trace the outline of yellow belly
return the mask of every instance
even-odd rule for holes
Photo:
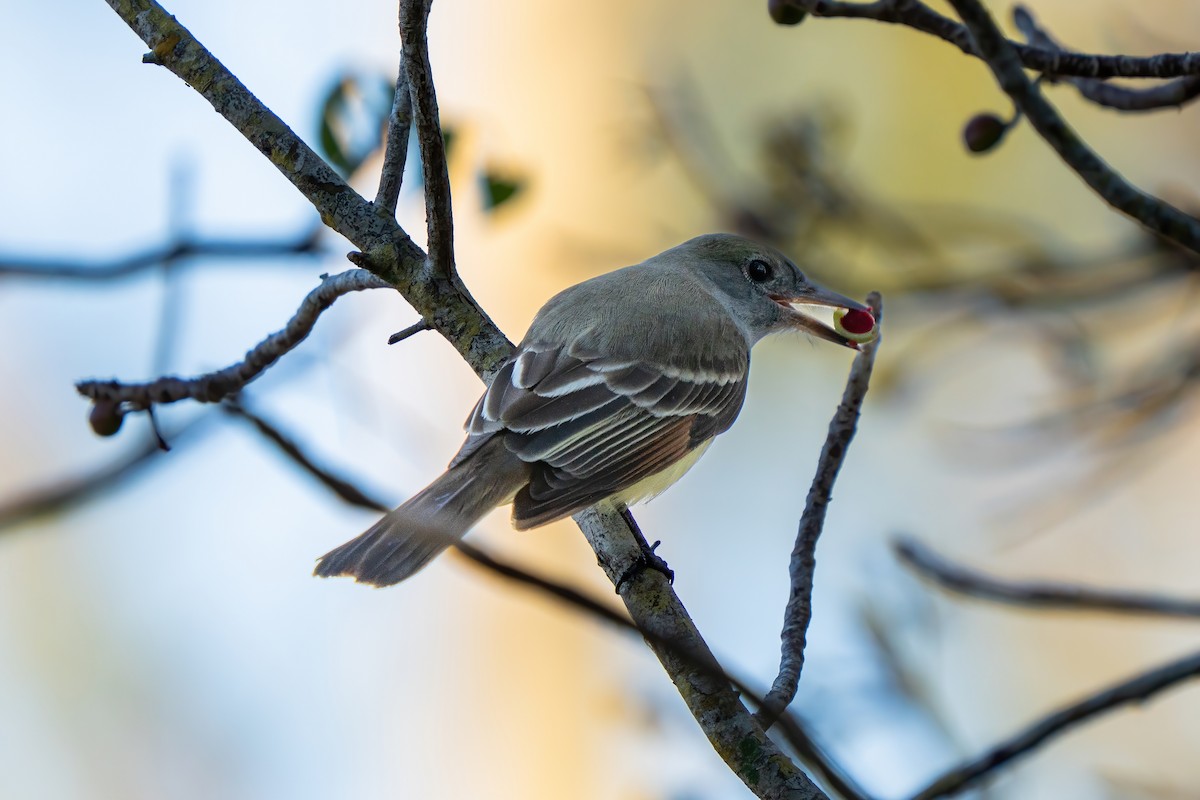
[[[711,438],[698,446],[678,461],[667,468],[643,479],[624,490],[613,495],[611,500],[628,505],[653,498],[679,480],[696,462],[703,454],[711,443]]]

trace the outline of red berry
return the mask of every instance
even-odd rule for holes
[[[852,310],[847,310],[845,314],[840,318],[840,324],[847,331],[854,334],[864,334],[869,332],[875,327],[875,320],[871,313],[866,311]]]

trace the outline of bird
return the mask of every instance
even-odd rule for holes
[[[564,518],[606,499],[624,506],[653,497],[679,479],[736,419],[745,400],[751,348],[768,334],[794,329],[855,350],[859,343],[795,308],[815,304],[853,313],[871,313],[864,305],[813,283],[780,251],[733,234],[705,234],[639,263],[586,280],[555,295],[538,311],[522,341],[477,402],[466,421],[466,440],[442,475],[360,535],[317,559],[316,576],[348,576],[370,586],[390,586],[410,577],[462,537],[491,509],[511,502],[513,525],[521,531]]]

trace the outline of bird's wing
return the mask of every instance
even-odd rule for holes
[[[670,467],[702,443],[731,426],[745,398],[748,353],[740,348],[719,359],[707,352],[703,363],[675,369],[644,361],[600,355],[565,346],[534,342],[525,342],[516,356],[502,369],[467,421],[469,437],[454,463],[463,460],[488,439],[503,430],[507,447],[534,468],[529,486],[519,492],[514,501],[514,520],[519,528],[532,527],[566,516]]]

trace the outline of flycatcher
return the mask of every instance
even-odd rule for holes
[[[512,501],[514,527],[523,530],[563,518],[607,498],[626,505],[656,495],[680,477],[696,462],[715,436],[733,425],[745,398],[751,346],[768,334],[795,329],[853,349],[856,343],[792,306],[808,304],[867,312],[861,304],[809,282],[793,262],[775,250],[734,235],[703,235],[636,265],[593,278],[560,292],[541,308],[517,350],[479,400],[466,423],[467,439],[442,476],[358,537],[322,556],[314,573],[324,577],[345,575],[379,587],[405,580],[458,540],[489,510]]]

